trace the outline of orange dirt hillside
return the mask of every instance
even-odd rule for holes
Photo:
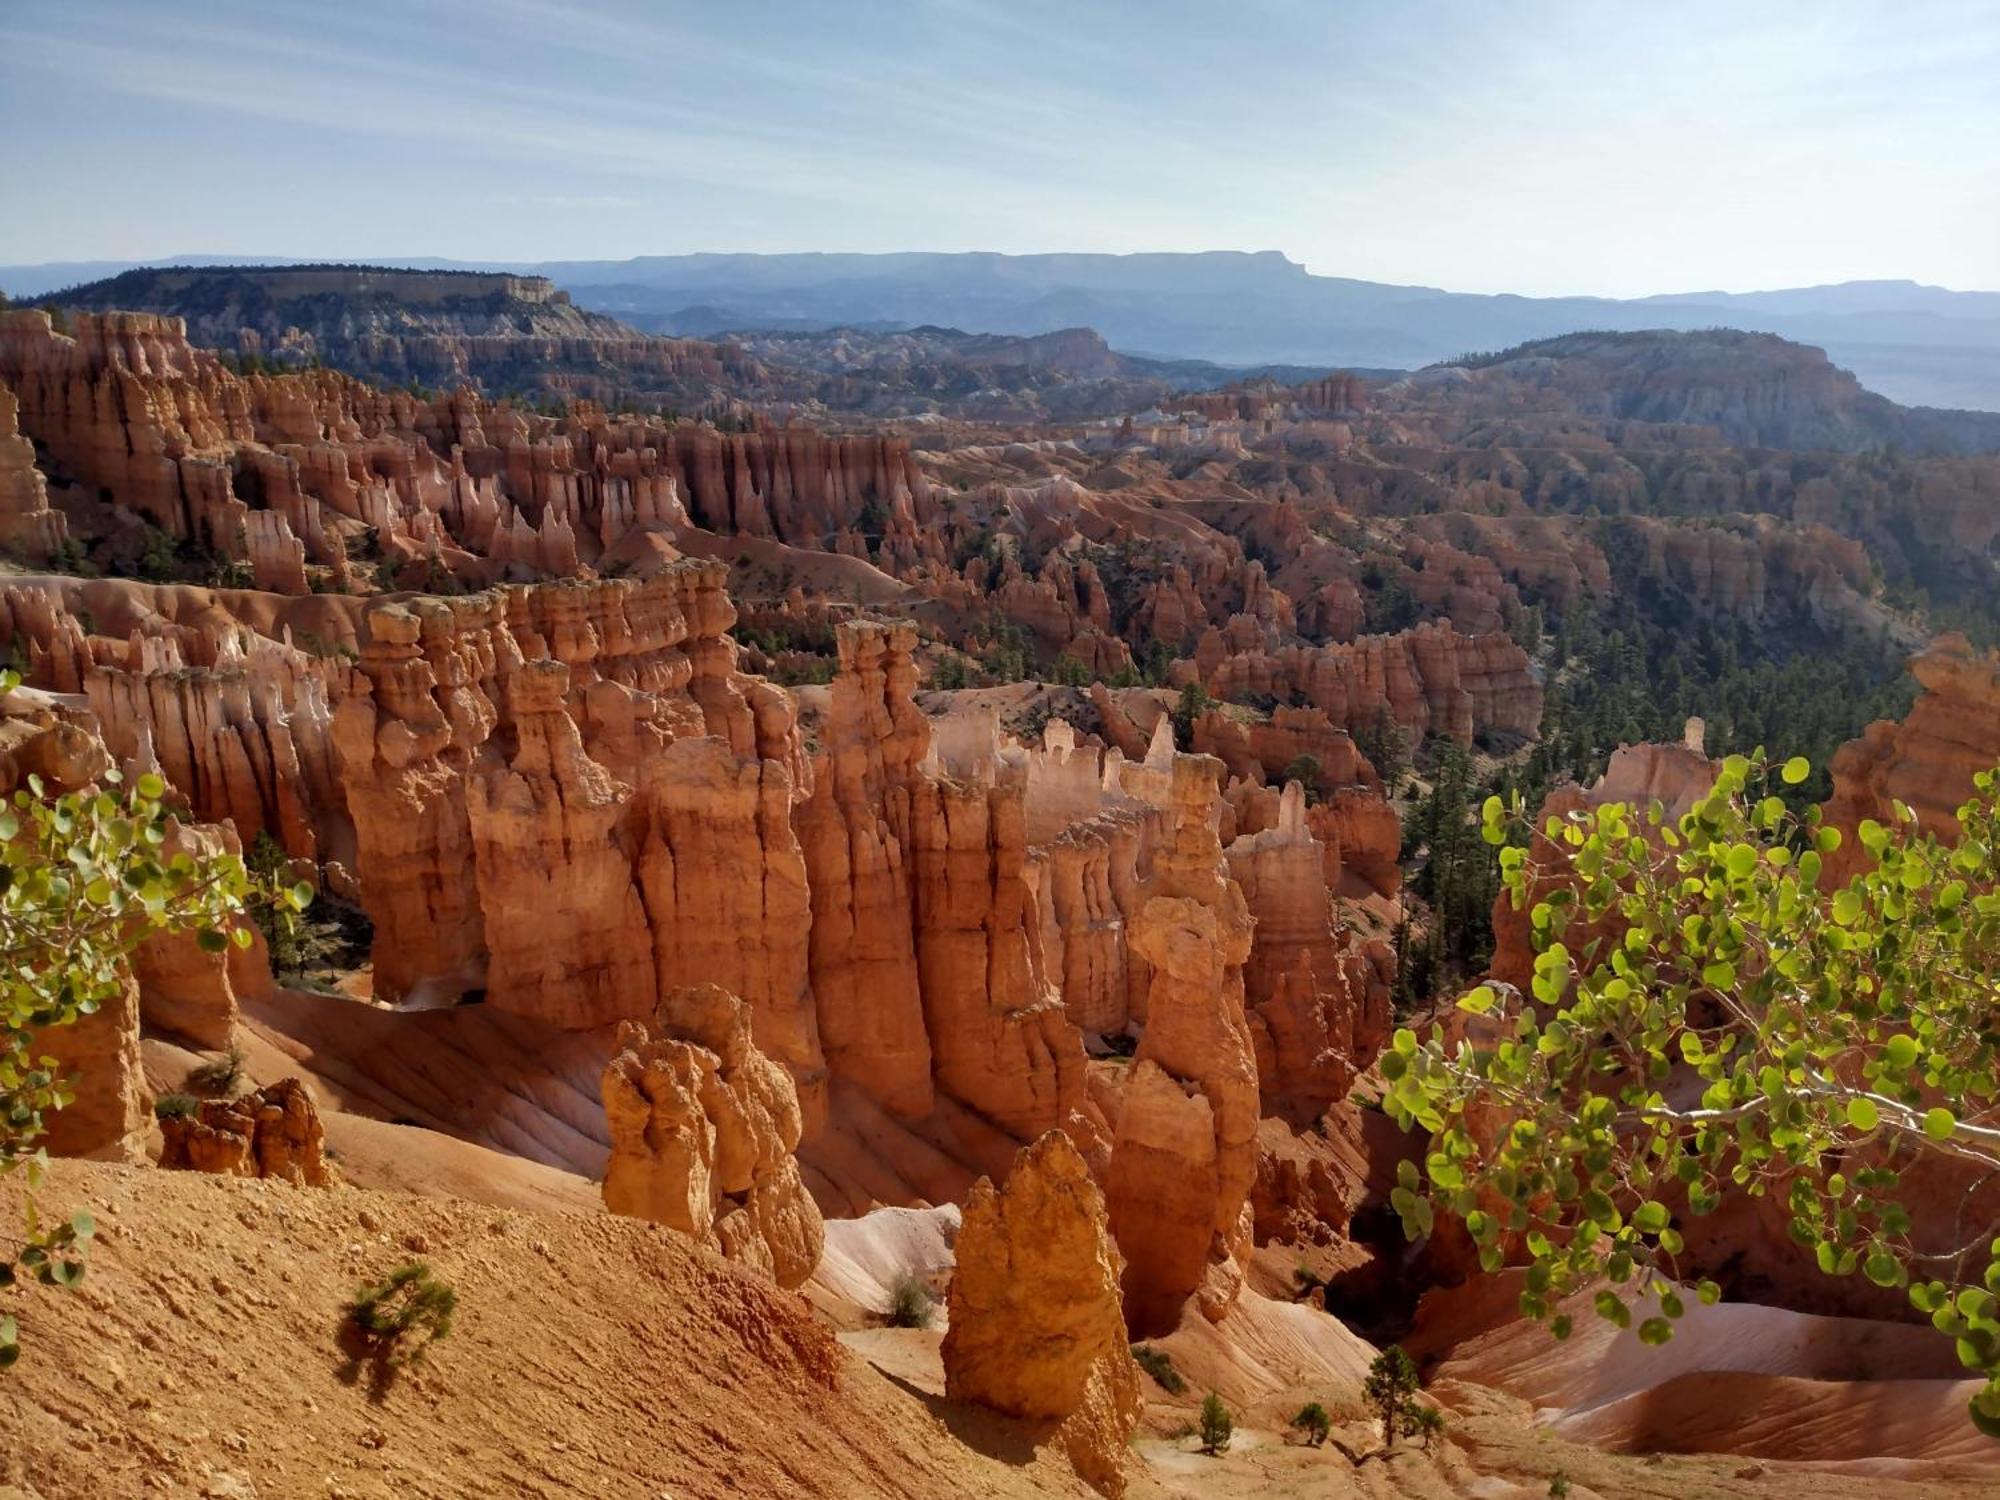
[[[843,1351],[803,1303],[657,1226],[607,1215],[526,1215],[462,1202],[348,1189],[302,1190],[278,1183],[73,1162],[59,1163],[43,1205],[64,1214],[88,1206],[100,1225],[85,1283],[71,1295],[39,1287],[18,1298],[24,1355],[0,1385],[0,1494],[12,1500],[177,1496],[415,1500],[492,1496],[743,1497],[1018,1497],[1087,1494],[1057,1461],[1014,1467],[955,1444],[922,1403]],[[354,1287],[420,1258],[458,1291],[456,1330],[376,1402],[337,1346],[336,1330]],[[19,1222],[18,1178],[0,1190],[0,1219]]]

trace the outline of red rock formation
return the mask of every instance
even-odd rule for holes
[[[238,1098],[203,1100],[192,1115],[164,1117],[159,1121],[164,1143],[160,1167],[217,1174],[284,1180],[297,1185],[327,1186],[336,1179],[323,1154],[324,1131],[311,1096],[298,1078],[289,1078]]]
[[[1279,1120],[1267,1118],[1259,1128],[1257,1175],[1252,1194],[1255,1238],[1260,1246],[1275,1242],[1296,1246],[1337,1244],[1348,1226],[1354,1207],[1366,1188],[1367,1168],[1337,1130],[1324,1135],[1309,1131],[1295,1133]],[[1286,1293],[1296,1292],[1296,1285],[1286,1285]]]
[[[69,1104],[48,1114],[39,1144],[55,1155],[134,1161],[140,1159],[147,1108],[139,1050],[139,1000],[136,984],[128,980],[117,993],[91,1013],[62,1026],[44,1029],[33,1037],[31,1056],[53,1058],[58,1076],[77,1078],[76,1095]],[[10,798],[37,775],[50,796],[88,789],[110,767],[109,758],[96,738],[34,694],[15,692],[4,701],[5,716],[0,718],[0,798]]]
[[[1381,796],[1354,789],[1343,789],[1307,809],[1307,821],[1326,855],[1329,887],[1346,896],[1376,895],[1393,899],[1401,887],[1401,826],[1393,807]]]
[[[35,464],[33,444],[21,435],[18,423],[18,400],[4,384],[0,384],[0,544],[33,562],[45,561],[63,545],[66,534],[65,517],[49,507],[46,484]]]
[[[1943,634],[1909,664],[1923,690],[1903,722],[1878,721],[1836,753],[1831,766],[1833,793],[1825,809],[1827,820],[1847,833],[1840,849],[1825,861],[1825,879],[1839,883],[1864,866],[1868,858],[1854,834],[1863,819],[1872,819],[1886,827],[1897,827],[1896,802],[1914,811],[1922,828],[1947,840],[1958,837],[1956,810],[1973,795],[1972,776],[2000,764],[2000,652],[1977,653],[1961,634]]]
[[[921,764],[931,747],[930,727],[914,703],[913,630],[850,624],[839,631],[841,669],[833,685],[814,797],[798,815],[814,900],[812,979],[829,1066],[900,1117],[915,1119],[930,1112],[938,1088],[1018,1139],[1030,1139],[1064,1121],[1082,1099],[1082,1043],[1042,962],[1035,907],[1023,878],[1026,843],[1023,779],[952,775]]]
[[[576,1028],[608,1023],[645,1004],[656,990],[652,938],[631,852],[633,791],[585,753],[579,728],[567,711],[569,671],[560,661],[526,661],[507,679],[513,748],[507,765],[484,768],[466,783],[467,807],[486,947],[488,1004]]]
[[[1537,815],[1529,857],[1531,868],[1546,873],[1530,883],[1524,904],[1517,909],[1510,893],[1502,889],[1493,907],[1494,952],[1488,974],[1525,995],[1532,989],[1534,955],[1530,912],[1537,901],[1565,877],[1567,859],[1562,846],[1546,837],[1548,819],[1616,802],[1643,809],[1656,799],[1662,803],[1668,824],[1676,820],[1712,787],[1718,766],[1703,753],[1701,721],[1691,720],[1683,743],[1622,746],[1610,758],[1604,776],[1588,787],[1563,785],[1550,792]],[[1578,921],[1565,933],[1565,945],[1580,953],[1605,928]]]
[[[904,438],[824,435],[802,427],[724,434],[705,426],[608,418],[582,402],[561,419],[534,417],[463,390],[433,400],[377,391],[328,371],[241,378],[187,343],[181,319],[133,313],[76,314],[73,337],[55,333],[45,312],[0,313],[0,377],[19,394],[23,423],[66,477],[97,488],[171,535],[250,564],[259,586],[304,592],[310,562],[347,581],[349,544],[375,546],[389,564],[483,586],[509,576],[571,575],[637,530],[685,525],[690,514],[714,530],[819,547],[879,508],[898,537],[915,538],[930,489]]]
[[[77,1078],[76,1099],[50,1116],[42,1143],[55,1155],[137,1160],[146,1123],[146,1093],[139,1046],[141,1022],[173,1031],[200,1045],[221,1048],[230,1042],[236,1017],[236,992],[268,993],[271,981],[261,941],[213,955],[202,951],[192,933],[155,932],[137,944],[125,984],[107,1004],[35,1038],[35,1055],[54,1057],[62,1074]],[[109,771],[113,762],[79,705],[31,690],[17,690],[0,708],[0,798],[13,794],[33,774],[51,796],[88,789]],[[239,852],[230,828],[169,822],[163,854],[208,857]]]
[[[206,1050],[221,1051],[232,1045],[239,1016],[239,997],[265,999],[275,991],[267,949],[254,923],[239,918],[240,929],[250,938],[247,948],[232,943],[218,954],[204,950],[194,933],[158,933],[144,940],[132,954],[132,968],[139,987],[140,1017],[146,1028],[167,1032]],[[171,833],[170,852],[186,851],[201,859],[242,853],[230,826],[176,826]]]
[[[1264,722],[1245,723],[1223,708],[1210,709],[1194,720],[1192,741],[1195,752],[1221,758],[1233,779],[1280,783],[1307,756],[1317,767],[1313,790],[1353,786],[1380,789],[1379,775],[1346,731],[1333,726],[1322,709],[1278,706]]]
[[[618,1052],[605,1067],[601,1087],[613,1144],[602,1191],[610,1210],[662,1223],[770,1276],[785,1288],[802,1284],[818,1262],[825,1238],[820,1212],[802,1184],[794,1154],[804,1129],[796,1089],[788,1072],[752,1045],[749,1007],[716,985],[665,992],[651,1024],[623,1021],[617,1033]]]
[[[1054,1130],[1021,1150],[1002,1188],[982,1177],[965,1202],[949,1296],[949,1325],[942,1347],[947,1396],[1056,1428],[1053,1435],[1079,1475],[1105,1495],[1122,1495],[1125,1448],[1143,1411],[1137,1369],[1128,1350],[1119,1297],[1119,1257],[1106,1232],[1105,1201],[1069,1138]]]
[[[929,742],[929,730],[913,701],[912,630],[851,626],[839,634],[840,663],[814,776],[814,796],[798,811],[797,824],[812,890],[811,973],[827,1064],[900,1117],[915,1118],[929,1113],[934,1099],[930,1052],[917,969],[909,858],[912,783]]]
[[[1207,757],[1181,756],[1173,761],[1169,832],[1156,855],[1131,932],[1132,945],[1152,967],[1143,1034],[1119,1103],[1106,1186],[1113,1232],[1127,1260],[1123,1282],[1127,1323],[1137,1337],[1172,1328],[1186,1299],[1207,1282],[1203,1311],[1220,1318],[1241,1282],[1233,1261],[1247,1238],[1245,1207],[1255,1168],[1254,1144],[1259,1110],[1256,1052],[1244,1008],[1243,966],[1251,954],[1253,923],[1240,887],[1229,878],[1216,831],[1219,763]]]
[[[370,610],[357,691],[339,705],[332,733],[357,839],[357,870],[362,898],[374,923],[374,981],[376,994],[388,999],[423,998],[437,991],[452,996],[484,979],[484,928],[464,788],[465,770],[498,718],[491,701],[475,685],[442,685],[419,645],[423,622],[400,604]],[[439,699],[442,688],[456,713],[449,718]]]
[[[1539,727],[1544,692],[1520,646],[1502,633],[1468,637],[1445,625],[1421,625],[1396,635],[1367,637],[1351,644],[1319,647],[1284,647],[1272,653],[1226,657],[1206,676],[1208,691],[1226,699],[1274,696],[1284,700],[1302,700],[1321,708],[1334,726],[1348,729],[1369,725],[1384,707],[1399,725],[1421,734],[1438,734],[1469,745],[1476,733],[1493,732],[1532,737]]]
[[[1372,993],[1370,964],[1344,940],[1325,879],[1323,852],[1308,826],[1302,789],[1295,782],[1285,787],[1275,825],[1237,839],[1225,848],[1230,875],[1241,888],[1256,931],[1244,972],[1245,997],[1264,1110],[1306,1126],[1348,1093],[1354,1078],[1378,1050],[1388,1031],[1388,995]]]
[[[133,1162],[142,1160],[148,1110],[140,1048],[140,1007],[137,983],[129,979],[120,990],[91,1014],[39,1033],[32,1046],[35,1057],[53,1058],[57,1076],[77,1078],[76,1095],[69,1104],[45,1117],[45,1131],[36,1143],[54,1156]]]
[[[815,1098],[820,1057],[806,984],[804,863],[789,824],[794,797],[809,784],[788,699],[734,671],[734,648],[723,633],[733,618],[715,565],[687,561],[642,581],[555,586],[371,609],[358,687],[341,705],[334,728],[356,831],[361,892],[378,925],[377,993],[409,997],[489,986],[493,1003],[575,1027],[650,1014],[657,988],[706,976],[739,985],[765,1042]],[[575,945],[549,942],[551,919],[577,934]]]
[[[1019,1138],[1031,1138],[1065,1121],[1082,1100],[1084,1057],[1080,1036],[1043,966],[1034,906],[1022,874],[1026,852],[1022,782],[991,786],[975,781],[925,778],[913,784],[912,839],[918,971],[937,1087]]]

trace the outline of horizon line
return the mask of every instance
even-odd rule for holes
[[[520,258],[516,257],[471,258],[439,254],[340,258],[282,254],[261,258],[237,252],[179,252],[155,257],[91,256],[0,262],[0,270],[15,272],[62,266],[117,265],[124,270],[202,268],[174,263],[194,261],[223,262],[213,269],[249,269],[290,265],[351,265],[382,269],[425,270],[446,266],[500,273],[513,268],[576,264],[620,265],[649,260],[825,258],[974,257],[1020,260],[1056,258],[1118,260],[1142,258],[1235,256],[1247,259],[1278,257],[1310,279],[1348,282],[1465,297],[1515,298],[1530,301],[1644,302],[1663,298],[1742,297],[1865,286],[1899,286],[1954,295],[2000,295],[2000,288],[1951,287],[1906,276],[1854,276],[1840,280],[1757,286],[1739,290],[1716,286],[1625,295],[1588,292],[1463,291],[1419,282],[1397,282],[1316,270],[1284,251],[1271,248],[1249,250],[1218,247],[1201,250],[1146,250],[1124,251],[1052,250],[1025,251],[907,249],[871,251],[823,250],[744,251],[740,250],[648,251],[622,256]],[[428,268],[413,260],[439,263]]]

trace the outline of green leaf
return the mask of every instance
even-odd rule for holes
[[[1638,1336],[1642,1342],[1650,1346],[1664,1345],[1672,1339],[1674,1331],[1671,1322],[1662,1317],[1653,1317],[1642,1321],[1637,1331]]]
[[[1670,1222],[1670,1213],[1666,1205],[1655,1200],[1648,1200],[1640,1205],[1632,1215],[1632,1224],[1644,1233],[1656,1235],[1667,1228]]]
[[[1849,1100],[1846,1107],[1846,1119],[1854,1129],[1865,1132],[1874,1130],[1879,1123],[1879,1112],[1873,1101],[1864,1097],[1856,1097]]]
[[[1906,1072],[1915,1066],[1918,1055],[1918,1047],[1915,1039],[1905,1033],[1892,1036],[1884,1045],[1883,1052],[1884,1061],[1897,1072]]]
[[[1481,985],[1468,992],[1457,1001],[1458,1008],[1473,1014],[1484,1015],[1491,1011],[1497,1003],[1498,996],[1491,986]]]
[[[1798,785],[1807,779],[1811,769],[1809,761],[1804,756],[1794,756],[1787,760],[1781,769],[1781,778],[1786,785]]]
[[[2000,1411],[1990,1410],[1982,1404],[1982,1396],[1975,1396],[1968,1404],[1969,1416],[1975,1427],[1985,1436],[1992,1438],[2000,1438]],[[5,1363],[6,1344],[0,1342],[0,1365]],[[1997,1387],[1990,1385],[1985,1395],[1990,1396],[1995,1394]]]
[[[1924,1117],[1923,1127],[1925,1135],[1935,1141],[1946,1141],[1952,1137],[1957,1127],[1956,1116],[1948,1109],[1940,1106],[1931,1108]]]

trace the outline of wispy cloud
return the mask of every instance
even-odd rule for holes
[[[209,246],[323,253],[361,233],[420,236],[406,251],[522,260],[712,248],[1284,248],[1321,271],[1476,288],[1612,291],[1891,273],[2000,285],[2000,157],[1974,144],[2000,138],[2000,11],[1980,0],[1916,0],[1893,9],[1846,0],[1774,10],[1712,0],[1665,8],[1606,7],[1597,0],[1410,0],[1392,7],[1341,0],[1061,0],[742,0],[728,7],[649,0],[217,1],[171,8],[144,0],[8,0],[0,58],[0,126],[18,146],[0,182],[0,259],[106,253],[105,236],[209,236]]]

